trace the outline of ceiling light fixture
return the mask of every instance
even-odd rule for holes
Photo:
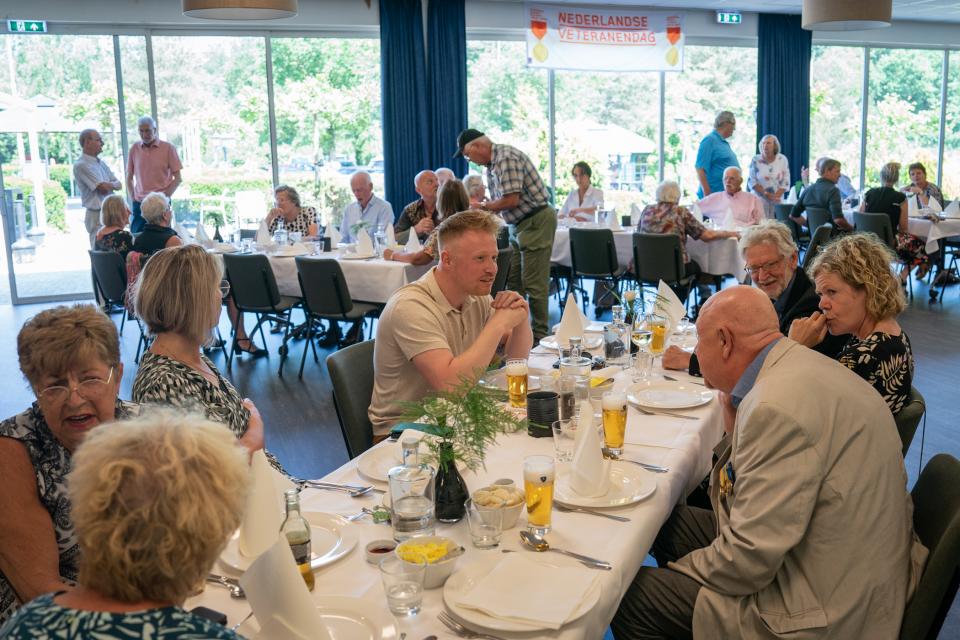
[[[189,17],[216,20],[268,20],[286,18],[296,16],[298,11],[297,0],[182,0],[183,14]]]
[[[892,0],[803,0],[802,15],[802,28],[811,31],[852,31],[882,28],[891,26],[892,8]]]

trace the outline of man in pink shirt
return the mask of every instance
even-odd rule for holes
[[[703,215],[708,217],[721,224],[726,224],[739,227],[759,224],[765,217],[763,204],[759,197],[751,193],[745,192],[741,189],[743,181],[741,169],[730,166],[723,172],[723,191],[710,194],[699,201],[698,206]],[[727,221],[727,210],[732,214],[731,219]]]
[[[158,138],[156,124],[151,116],[143,116],[138,121],[138,129],[141,141],[133,144],[129,152],[126,173],[126,188],[132,199],[131,233],[140,233],[146,223],[141,214],[140,205],[146,195],[152,192],[161,192],[170,198],[181,183],[181,174],[182,164],[173,145]]]

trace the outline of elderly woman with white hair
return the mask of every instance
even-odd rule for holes
[[[187,638],[238,639],[232,630],[183,609],[184,600],[198,590],[242,518],[249,481],[247,454],[224,426],[198,417],[163,411],[118,425],[112,424],[93,429],[76,452],[68,487],[80,553],[79,586],[70,590],[62,589],[40,596],[23,607],[0,631],[0,637],[15,639],[80,638]]]
[[[480,204],[486,197],[486,187],[481,176],[477,174],[467,174],[463,180],[463,184],[466,189],[469,198],[470,208],[478,208]]]
[[[790,189],[790,172],[788,159],[781,152],[780,142],[775,135],[767,134],[761,138],[758,147],[759,153],[751,160],[748,179],[748,190],[755,192],[763,201],[766,214],[769,219],[774,217],[773,205],[781,203],[783,195]]]
[[[169,199],[162,193],[154,192],[147,195],[141,203],[141,213],[146,223],[142,232],[137,235],[133,245],[133,250],[142,253],[146,258],[164,248],[181,245],[182,241],[171,227],[173,215]]]
[[[699,276],[702,272],[700,266],[689,258],[685,245],[688,236],[697,239],[708,242],[725,238],[739,238],[739,233],[735,231],[709,230],[684,207],[679,205],[680,189],[675,181],[667,180],[659,184],[656,190],[657,203],[646,207],[641,213],[638,231],[645,233],[674,234],[680,236],[680,244],[686,275]],[[680,287],[675,290],[682,301],[689,293],[689,287]],[[700,297],[709,297],[709,290],[704,287]]]

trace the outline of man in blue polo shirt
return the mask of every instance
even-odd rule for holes
[[[723,172],[728,167],[740,167],[738,160],[727,140],[734,133],[736,126],[735,115],[729,111],[722,111],[715,117],[714,130],[701,141],[696,158],[695,165],[698,180],[700,184],[697,194],[701,199],[709,194],[723,190]]]

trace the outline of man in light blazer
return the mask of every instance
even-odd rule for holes
[[[801,346],[780,334],[776,313],[762,290],[741,286],[725,290],[705,303],[697,323],[699,338],[697,353],[706,383],[718,389],[732,443],[710,474],[712,511],[679,505],[661,530],[652,550],[662,568],[642,568],[624,597],[612,625],[616,638],[867,638],[877,640],[898,638],[904,609],[917,584],[927,552],[912,531],[912,509],[896,426],[884,400],[864,380],[833,360]]]

